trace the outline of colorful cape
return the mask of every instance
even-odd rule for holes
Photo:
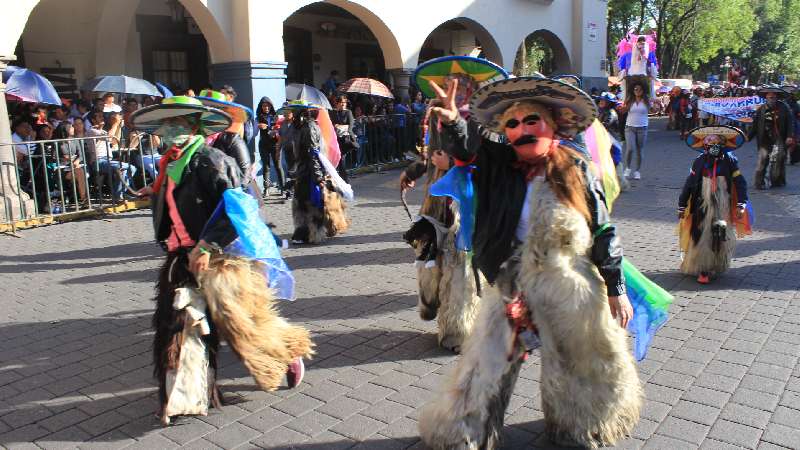
[[[293,301],[295,297],[295,283],[293,274],[280,255],[278,241],[269,228],[260,217],[258,201],[254,198],[240,189],[229,189],[224,192],[222,200],[209,221],[210,224],[221,214],[223,209],[238,234],[237,238],[223,250],[225,254],[255,260],[263,263],[263,272],[267,286],[273,289],[277,298]]]
[[[634,335],[634,356],[638,362],[645,358],[650,344],[657,331],[666,323],[668,316],[668,309],[674,298],[670,294],[643,275],[627,259],[623,258],[622,267],[626,283],[627,295],[634,311],[633,319],[628,323],[627,330]]]
[[[338,142],[336,132],[327,110],[319,107],[317,120],[325,146],[325,155],[334,167],[337,167],[341,159],[341,153]]]
[[[596,119],[584,133],[584,143],[591,159],[595,175],[601,182],[603,186],[608,210],[611,212],[613,203],[616,199],[621,191],[612,156],[612,138],[600,121]]]
[[[476,204],[474,187],[472,177],[472,171],[475,167],[473,164],[468,166],[454,166],[438,180],[430,186],[429,193],[433,196],[446,196],[451,198],[458,203],[460,218],[460,223],[459,230],[456,237],[456,243],[457,249],[464,251],[472,251],[472,239],[475,223],[475,212]]]

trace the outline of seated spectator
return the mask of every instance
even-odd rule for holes
[[[102,98],[103,103],[102,105],[104,113],[121,112],[122,110],[121,106],[115,103],[115,98],[113,93],[105,93]]]
[[[24,143],[35,139],[34,131],[29,122],[24,118],[19,118],[13,122],[12,131],[12,142],[16,145],[14,147],[16,151],[17,161],[19,165],[30,155],[32,144],[26,144]]]
[[[86,131],[86,136],[94,139],[87,141],[87,148],[91,148],[91,152],[94,159],[94,164],[90,164],[90,172],[95,180],[95,184],[101,189],[107,182],[110,186],[112,195],[115,200],[122,200],[125,189],[124,184],[128,183],[135,172],[135,168],[126,163],[114,159],[112,149],[119,146],[119,141],[113,135],[121,124],[121,120],[109,125],[109,131],[105,130],[104,114],[96,111],[92,116],[92,127]],[[120,117],[116,113],[113,117]]]
[[[81,143],[70,138],[76,138],[75,128],[80,126],[82,131],[83,121],[77,120],[74,125],[66,121],[62,122],[55,130],[54,135],[55,139],[71,139],[66,141],[58,142],[60,162],[64,181],[75,189],[78,195],[78,199],[81,205],[88,204],[87,191],[87,184],[86,175],[83,162],[80,157],[81,151]],[[67,188],[64,192],[64,197],[71,197],[74,190]]]
[[[49,115],[49,123],[54,129],[58,127],[61,123],[68,120],[69,109],[65,106],[61,105],[52,110]]]

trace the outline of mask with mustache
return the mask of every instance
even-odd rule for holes
[[[505,114],[504,133],[511,144],[519,160],[529,164],[538,164],[544,161],[556,141],[552,118],[550,111],[536,105],[524,105]]]

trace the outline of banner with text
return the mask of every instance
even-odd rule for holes
[[[750,96],[748,97],[730,97],[704,98],[699,100],[698,105],[699,109],[710,114],[741,122],[752,122],[752,116],[755,110],[766,101],[758,96]]]

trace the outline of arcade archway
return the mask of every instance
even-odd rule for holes
[[[567,73],[571,73],[571,65],[569,55],[561,40],[553,33],[547,30],[537,30],[526,37],[520,45],[517,51],[512,72],[518,76],[525,76],[538,73],[548,76]]]
[[[501,66],[503,65],[503,59],[498,44],[485,27],[471,19],[461,17],[446,21],[434,29],[427,37],[419,53],[418,64],[436,57],[452,55],[468,55],[485,58]]]

